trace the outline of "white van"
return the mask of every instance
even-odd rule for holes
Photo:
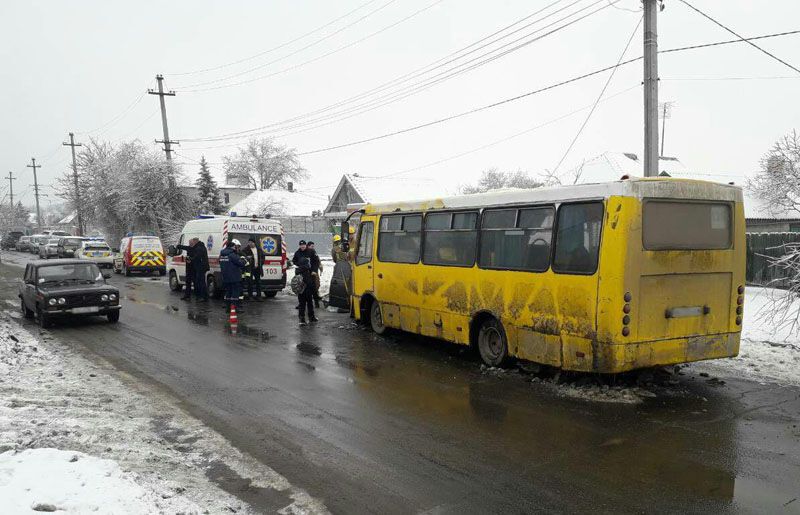
[[[206,274],[209,296],[222,296],[222,284],[219,255],[228,240],[238,239],[244,247],[250,239],[254,239],[264,253],[264,264],[262,268],[261,287],[267,297],[273,297],[286,286],[287,257],[281,221],[267,218],[212,215],[201,215],[198,219],[187,221],[176,245],[188,245],[189,240],[196,237],[205,244],[208,251],[210,271]],[[170,257],[167,261],[170,287],[174,292],[183,289],[186,278],[186,252],[170,247]]]

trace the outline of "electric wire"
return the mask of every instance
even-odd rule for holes
[[[551,173],[556,174],[561,165],[567,157],[590,120],[598,104],[605,93],[630,46],[630,45],[642,22],[643,18],[641,16],[625,45],[625,46],[618,59],[617,64],[611,71],[593,106],[588,113],[585,119],[581,125],[562,156]]]
[[[583,15],[532,39],[524,40],[595,5],[603,4],[605,0],[598,0],[593,3],[523,36],[437,74],[396,90],[332,113],[293,125],[284,126],[294,121],[300,121],[305,115],[247,130],[215,136],[208,136],[200,138],[181,138],[184,142],[221,141],[286,130],[304,126],[355,112],[355,116],[376,109],[426,90],[435,85],[489,63],[570,26],[608,7],[607,5]],[[440,67],[466,56],[486,46],[485,45],[463,55],[426,71],[434,71]],[[424,73],[422,72],[395,83],[398,85]],[[536,20],[541,21],[563,9]],[[323,108],[313,113],[321,113],[331,108]],[[369,91],[374,92],[387,88],[379,87]],[[351,99],[370,95],[366,92]],[[566,7],[572,6],[582,0],[577,0]],[[516,32],[515,31],[495,41],[496,42]],[[353,102],[345,101],[335,105],[341,105]],[[520,43],[510,49],[506,48],[516,43]],[[346,116],[341,120],[353,117]],[[504,49],[503,53],[495,53]]]
[[[102,125],[94,129],[86,131],[76,131],[75,135],[86,135],[98,132],[109,128],[118,122],[128,114],[132,109],[138,105],[147,93],[146,89],[140,93],[121,113]]]
[[[200,86],[219,82],[227,79],[220,79],[204,83],[192,84],[176,90],[182,93],[196,93],[240,86],[286,73],[298,69],[326,58],[352,47],[381,34],[417,16],[443,2],[445,0],[437,0],[432,3],[406,16],[361,38],[316,57],[274,72],[240,81],[206,88],[197,88]],[[247,73],[257,70],[253,69],[248,71]]]
[[[773,59],[788,67],[798,73],[800,73],[800,69],[792,65],[768,51],[751,41],[746,39],[733,30],[697,8],[685,0],[678,0],[682,3],[699,14],[720,27],[739,38],[742,41],[747,43]]]
[[[204,73],[214,71],[250,61],[257,58],[283,48],[314,34],[330,26],[371,4],[375,3],[378,0],[369,0],[350,11],[320,26],[315,29],[269,49],[239,60],[229,62],[221,65],[185,72],[175,72],[166,74],[172,76],[183,76]]]

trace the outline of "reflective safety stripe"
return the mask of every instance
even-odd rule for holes
[[[130,266],[165,266],[165,257],[163,252],[155,251],[141,251],[137,252],[131,252]]]

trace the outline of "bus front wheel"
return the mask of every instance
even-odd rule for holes
[[[508,357],[508,345],[505,333],[501,323],[495,319],[488,319],[481,325],[478,336],[478,348],[481,358],[488,366],[497,367],[505,363]]]
[[[370,323],[371,327],[376,334],[383,335],[387,329],[385,325],[383,320],[382,313],[379,302],[376,300],[372,300],[369,311],[370,315]]]

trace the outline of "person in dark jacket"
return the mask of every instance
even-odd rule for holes
[[[225,247],[220,254],[220,265],[225,295],[226,306],[229,310],[231,306],[235,306],[239,311],[240,307],[239,299],[241,291],[241,281],[242,273],[245,263],[238,254],[235,247],[241,244],[235,239],[226,243]]]
[[[186,251],[185,263],[186,265],[185,276],[184,293],[181,299],[184,300],[190,300],[192,292],[192,284],[193,286],[195,276],[193,258],[194,250],[192,245],[193,239],[191,239],[187,242],[190,245],[177,245],[176,248],[182,251]]]
[[[296,271],[296,275],[301,275],[305,284],[305,288],[302,293],[298,295],[299,303],[299,320],[301,325],[306,325],[306,310],[308,313],[310,322],[317,322],[318,320],[314,312],[314,306],[313,299],[315,282],[313,273],[311,269],[311,260],[307,257],[301,257],[298,262],[298,266]]]
[[[320,258],[315,249],[315,245],[313,241],[307,241],[307,250],[310,254],[311,269],[316,275],[313,298],[315,307],[318,308],[320,307],[319,303],[321,299],[319,292],[319,279],[321,278],[322,270],[322,266]]]
[[[261,301],[261,287],[262,267],[264,263],[264,254],[261,248],[257,245],[255,239],[250,238],[244,251],[245,256],[247,257],[250,268],[250,275],[245,282],[247,287],[247,294],[248,298],[254,298],[258,301]],[[255,298],[253,295],[253,288],[255,285]]]
[[[204,302],[208,301],[209,296],[207,286],[206,274],[210,269],[207,249],[204,243],[198,238],[194,238],[194,243],[192,247],[194,251],[192,261],[194,272],[195,295],[199,301]]]
[[[295,267],[295,275],[299,274],[299,266],[301,258],[307,258],[311,261],[311,254],[307,247],[307,242],[304,240],[300,240],[298,245],[298,250],[296,250],[292,258],[292,262]],[[300,309],[299,303],[296,307],[296,309]]]

